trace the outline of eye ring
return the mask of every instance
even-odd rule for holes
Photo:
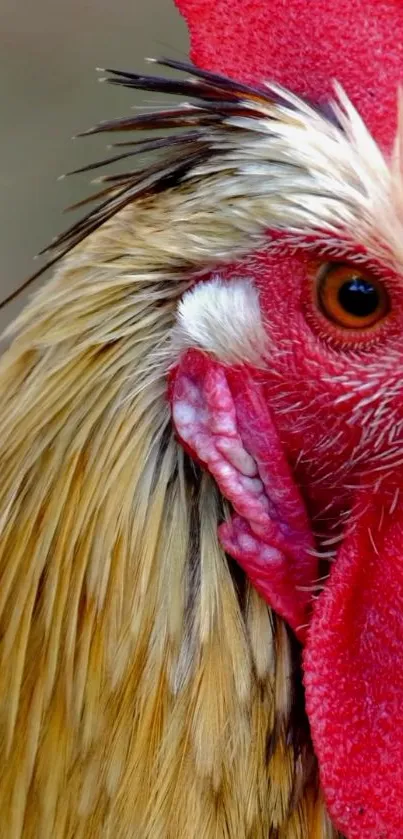
[[[390,299],[384,284],[366,269],[361,268],[343,263],[329,263],[321,267],[316,279],[316,288],[317,304],[323,316],[339,328],[349,332],[368,331],[386,318],[390,310]]]

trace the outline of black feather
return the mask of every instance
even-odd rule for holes
[[[112,76],[105,81],[135,89],[167,94],[184,95],[195,101],[172,107],[103,122],[77,136],[83,136],[111,132],[176,129],[177,134],[117,143],[117,146],[132,147],[130,151],[87,165],[68,174],[75,174],[90,171],[142,153],[156,153],[156,161],[129,172],[106,176],[101,179],[108,186],[68,208],[72,210],[98,201],[96,206],[43,249],[39,254],[48,258],[46,263],[0,303],[0,309],[14,299],[49,268],[54,265],[126,206],[142,197],[176,187],[199,164],[208,160],[215,152],[213,139],[215,130],[224,124],[227,131],[232,130],[227,119],[234,116],[259,117],[259,105],[272,103],[277,97],[266,88],[253,87],[196,67],[189,63],[165,58],[155,62],[159,66],[187,74],[188,78],[178,80],[111,69],[105,71]]]

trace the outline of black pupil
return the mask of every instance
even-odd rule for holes
[[[338,299],[340,304],[347,313],[357,317],[367,317],[376,312],[379,302],[379,293],[374,285],[362,278],[357,276],[350,279],[341,286],[338,292]]]

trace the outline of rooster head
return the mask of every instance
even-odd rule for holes
[[[399,834],[403,807],[402,737],[403,575],[402,551],[403,425],[403,347],[403,253],[402,130],[398,115],[398,85],[403,72],[403,6],[399,1],[341,0],[328,7],[322,2],[287,2],[178,0],[190,28],[192,57],[197,65],[255,87],[255,97],[245,89],[245,111],[227,119],[233,130],[255,131],[249,150],[228,155],[221,165],[244,180],[244,200],[257,201],[265,193],[276,223],[267,222],[267,244],[230,266],[221,267],[184,296],[179,309],[179,336],[187,349],[171,377],[173,419],[180,439],[196,460],[211,472],[235,513],[220,529],[221,544],[243,567],[270,605],[289,622],[305,644],[304,665],[307,708],[327,803],[336,824],[350,839],[391,837]],[[255,114],[260,90],[263,97],[271,92],[277,113]],[[322,593],[312,601],[315,583]],[[281,119],[288,109],[287,126]]]

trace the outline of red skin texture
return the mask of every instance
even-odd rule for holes
[[[256,83],[266,80],[279,82],[295,92],[322,102],[333,95],[332,81],[336,79],[341,83],[380,144],[389,149],[395,135],[396,119],[397,88],[403,77],[403,0],[291,0],[175,0],[189,25],[191,43],[191,58],[198,65],[248,83]]]
[[[258,382],[259,398],[264,397],[271,420],[268,444],[280,446],[274,459],[286,458],[309,516],[312,530],[327,538],[338,532],[343,538],[325,588],[315,603],[304,654],[307,708],[324,791],[333,821],[348,839],[398,839],[403,821],[403,607],[402,510],[397,493],[403,488],[403,347],[403,293],[401,277],[384,277],[391,300],[391,314],[384,326],[363,337],[342,333],[319,313],[312,291],[313,264],[301,254],[261,252],[219,274],[255,279],[270,341],[270,359],[263,378],[249,370],[252,381]],[[321,104],[332,96],[332,79],[340,81],[382,148],[391,150],[396,130],[397,88],[403,76],[403,0],[238,0],[175,0],[190,27],[191,59],[202,67],[251,83],[274,80]],[[289,604],[292,590],[284,594],[267,574],[264,595],[278,609]],[[249,557],[236,557],[247,571]],[[294,556],[291,562],[290,583],[296,572]],[[303,569],[308,585],[309,567]]]
[[[403,763],[402,759],[403,695],[402,651],[403,647],[403,525],[401,512],[378,529],[381,497],[374,498],[373,493],[363,492],[357,499],[357,508],[367,508],[349,539],[345,539],[336,561],[330,585],[325,588],[310,627],[310,638],[305,650],[305,680],[307,708],[329,808],[339,828],[350,839],[397,839],[402,831]]]

